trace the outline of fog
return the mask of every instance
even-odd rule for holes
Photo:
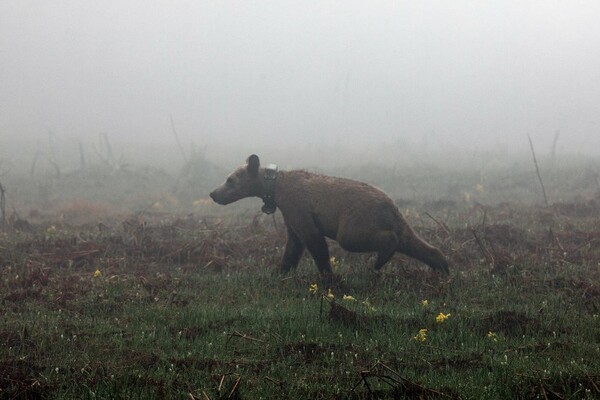
[[[403,158],[408,150],[483,151],[528,151],[528,133],[538,148],[548,152],[555,137],[560,152],[596,155],[600,153],[600,2],[494,1],[411,1],[325,1],[114,1],[106,2],[1,0],[0,5],[0,142],[0,157],[14,163],[29,147],[44,146],[50,133],[63,143],[95,143],[103,132],[126,153],[152,146],[176,149],[175,130],[185,152],[191,144],[223,156],[278,148],[349,149],[356,155],[365,150],[375,155],[382,148]]]

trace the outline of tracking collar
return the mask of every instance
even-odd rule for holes
[[[261,210],[267,214],[272,214],[276,211],[277,205],[274,198],[275,190],[278,174],[278,168],[276,164],[268,164],[264,169],[263,181],[264,193],[262,199],[264,203]]]

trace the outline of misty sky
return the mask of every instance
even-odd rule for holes
[[[527,132],[542,147],[549,150],[555,131],[560,130],[561,149],[578,152],[600,152],[600,1],[109,1],[101,2],[0,0],[0,144],[19,138],[46,138],[50,130],[63,138],[97,138],[101,131],[115,137],[173,144],[169,115],[173,116],[182,141],[201,145],[215,143],[263,143],[362,144],[386,142],[424,143],[441,147],[462,144],[475,148],[498,146],[525,149]]]

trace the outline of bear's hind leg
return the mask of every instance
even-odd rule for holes
[[[374,235],[373,239],[373,243],[378,255],[374,265],[375,270],[379,270],[384,265],[388,262],[395,253],[398,246],[398,236],[394,232],[390,231],[381,231]]]

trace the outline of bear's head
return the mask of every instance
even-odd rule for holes
[[[247,197],[261,197],[263,190],[263,185],[259,174],[260,162],[258,155],[252,154],[246,159],[246,164],[239,167],[235,170],[227,177],[226,181],[210,193],[210,197],[217,203],[222,205],[226,205]]]

